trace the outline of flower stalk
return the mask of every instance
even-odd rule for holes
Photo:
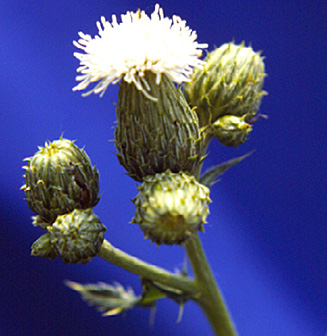
[[[213,276],[211,269],[207,260],[198,235],[186,242],[187,253],[195,276],[193,280],[182,273],[176,274],[171,273],[159,267],[147,263],[116,248],[105,239],[98,256],[109,262],[143,278],[151,280],[181,291],[186,295],[190,297],[198,303],[203,310],[216,335],[233,336],[237,335],[236,331],[223,298]]]
[[[215,280],[198,236],[197,234],[193,239],[189,240],[186,244],[187,254],[192,266],[195,278],[195,282],[198,286],[200,290],[200,294],[196,302],[200,305],[203,310],[213,329],[217,335],[232,336],[237,336],[236,330],[229,313],[220,290]]]
[[[193,297],[197,297],[199,293],[196,283],[191,279],[181,273],[179,274],[174,274],[167,271],[162,268],[149,264],[139,259],[128,254],[113,246],[105,239],[99,253],[98,252],[98,256],[109,262],[143,278],[151,280],[168,286],[176,289],[181,290],[187,294],[191,294]]]

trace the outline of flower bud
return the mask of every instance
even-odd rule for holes
[[[57,257],[58,255],[57,251],[55,247],[51,242],[50,235],[49,233],[42,235],[39,239],[34,242],[32,246],[32,250],[31,255],[50,259],[51,260]]]
[[[48,227],[48,230],[50,234],[50,240],[51,244],[55,245],[58,255],[62,258],[65,263],[87,263],[100,251],[104,238],[104,233],[106,229],[101,223],[99,219],[91,209],[82,210],[76,209],[73,212],[58,216],[53,225]]]
[[[145,176],[163,172],[169,169],[173,172],[186,171],[192,174],[196,171],[202,161],[204,153],[204,147],[198,124],[198,118],[195,112],[191,110],[179,88],[177,88],[167,76],[163,74],[160,84],[156,83],[156,78],[154,74],[146,72],[144,77],[147,84],[150,97],[146,97],[143,91],[138,90],[133,83],[129,84],[123,81],[120,85],[118,103],[116,111],[117,115],[117,126],[115,130],[115,144],[118,151],[118,158],[120,163],[127,171],[129,176],[141,182]]]
[[[265,75],[265,69],[263,59],[258,51],[256,54],[251,47],[245,47],[243,43],[240,46],[233,43],[228,43],[215,50],[208,54],[205,60],[206,63],[203,69],[198,69],[194,72],[190,82],[186,83],[184,87],[184,92],[186,99],[191,107],[195,107],[198,115],[201,127],[205,127],[210,124],[214,123],[219,117],[226,115],[242,116],[245,115],[250,119],[257,113],[262,97],[267,93],[262,88]]]
[[[210,201],[208,188],[200,184],[194,177],[185,172],[173,173],[169,170],[165,172],[145,177],[143,184],[138,187],[139,192],[136,198],[132,200],[137,208],[132,223],[137,223],[145,235],[145,239],[149,238],[157,244],[165,244],[170,245],[183,243],[188,239],[198,230],[203,230],[203,226],[209,213],[208,205]]]
[[[51,142],[45,143],[45,147],[39,147],[39,151],[32,157],[27,159],[28,163],[25,175],[26,184],[23,186],[28,204],[31,210],[41,217],[37,221],[51,224],[56,219],[57,215],[60,215],[71,212],[74,208],[84,209],[96,206],[99,199],[98,195],[99,187],[99,175],[97,169],[92,166],[89,158],[83,149],[79,149],[71,140],[62,139]]]
[[[211,134],[218,138],[221,143],[226,146],[232,146],[237,147],[243,143],[247,140],[247,136],[252,130],[252,126],[245,121],[246,114],[242,117],[227,115],[218,119],[212,126]]]

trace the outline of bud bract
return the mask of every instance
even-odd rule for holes
[[[146,72],[144,77],[148,88],[148,97],[133,84],[129,84],[124,81],[120,83],[119,96],[117,108],[117,126],[115,130],[115,144],[118,151],[118,158],[120,163],[127,171],[129,175],[137,181],[142,181],[145,176],[163,172],[169,169],[173,172],[186,171],[192,174],[196,171],[202,161],[205,150],[199,128],[197,115],[188,105],[182,93],[166,75],[162,74],[160,83],[156,83],[156,76],[150,72]]]
[[[58,216],[55,222],[50,226],[48,228],[51,244],[55,245],[58,255],[62,258],[65,263],[87,263],[100,251],[104,238],[104,233],[106,229],[101,223],[99,219],[91,209],[82,210],[76,209],[70,213]]]
[[[226,146],[232,146],[237,147],[246,141],[248,134],[252,131],[252,126],[245,121],[246,114],[242,117],[226,115],[220,118],[212,125],[211,130],[211,134],[218,138],[221,143]]]
[[[50,235],[49,233],[42,235],[39,239],[34,242],[32,246],[32,250],[31,255],[46,258],[51,260],[57,257],[58,255],[57,251],[55,247],[51,242]]]
[[[196,181],[195,177],[184,172],[172,173],[169,169],[165,172],[145,177],[143,184],[138,187],[139,192],[137,196],[133,201],[136,207],[136,211],[131,223],[137,223],[145,234],[145,238],[149,238],[157,244],[181,244],[191,237],[197,230],[203,230],[203,226],[209,213],[208,205],[210,201],[209,194],[209,189]]]
[[[89,158],[83,149],[79,149],[71,140],[62,139],[46,143],[44,147],[39,147],[39,151],[32,157],[27,159],[28,164],[25,168],[26,170],[25,177],[26,183],[23,187],[29,207],[34,212],[40,216],[37,222],[42,223],[42,222],[51,224],[56,218],[59,215],[71,212],[74,208],[84,209],[94,207],[97,203],[99,199],[98,195],[99,187],[99,175],[97,169],[92,166]]]
[[[32,224],[35,226],[40,227],[45,230],[47,231],[47,227],[52,224],[47,222],[43,221],[39,215],[36,216],[32,216],[32,220],[33,220]]]
[[[257,113],[262,97],[267,93],[262,88],[265,75],[265,69],[263,58],[250,47],[245,47],[244,44],[236,45],[233,43],[227,43],[216,49],[207,55],[204,68],[195,70],[190,82],[185,83],[184,90],[185,97],[191,107],[194,107],[198,115],[201,127],[205,127],[212,124],[220,117],[226,115],[242,116],[245,115],[250,119]]]

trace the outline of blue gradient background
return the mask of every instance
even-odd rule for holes
[[[211,143],[207,167],[257,148],[254,155],[224,175],[212,191],[211,215],[202,241],[241,336],[324,336],[327,329],[327,301],[326,154],[326,53],[327,3],[323,1],[211,1],[166,1],[161,3],[167,16],[178,14],[197,32],[199,42],[208,42],[211,48],[230,41],[251,43],[255,50],[263,50],[268,74],[264,87],[270,94],[263,99],[260,112],[269,115],[269,119],[257,123],[249,141],[238,149],[223,148],[218,142]],[[125,175],[114,154],[113,131],[115,112],[113,102],[117,101],[117,86],[110,87],[102,99],[95,95],[85,98],[72,90],[78,61],[72,55],[75,50],[72,44],[80,30],[95,36],[97,32],[95,24],[102,14],[110,20],[111,15],[141,8],[151,14],[155,1],[62,1],[1,1],[0,20],[0,105],[1,149],[0,296],[0,332],[1,336],[24,335],[29,336],[80,335],[211,335],[202,312],[191,302],[186,304],[183,321],[177,325],[178,307],[169,300],[159,302],[154,327],[148,327],[149,311],[140,308],[130,311],[124,316],[102,318],[98,312],[81,301],[78,295],[63,285],[65,279],[81,282],[116,281],[132,286],[140,293],[139,279],[97,257],[86,265],[64,265],[61,259],[50,261],[30,256],[30,246],[43,232],[30,224],[32,215],[19,188],[23,183],[22,159],[31,155],[47,140],[57,139],[61,134],[83,146],[100,171],[102,198],[95,210],[108,229],[106,236],[114,245],[150,262],[156,263],[172,271],[182,267],[184,254],[182,248],[149,245],[136,225],[128,225],[134,211],[133,204],[128,200],[136,195],[135,182]]]

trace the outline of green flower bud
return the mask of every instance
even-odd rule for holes
[[[120,163],[127,171],[129,175],[137,181],[142,181],[145,176],[163,172],[169,169],[173,172],[184,171],[195,173],[203,158],[204,148],[198,124],[198,118],[195,112],[191,110],[179,88],[177,88],[167,76],[163,74],[160,84],[156,84],[156,78],[154,74],[146,72],[145,77],[151,97],[146,97],[143,91],[138,90],[134,84],[129,84],[124,81],[120,82],[119,96],[117,108],[117,126],[115,130],[115,144],[118,151],[118,158]]]
[[[245,47],[243,43],[240,46],[233,43],[228,43],[215,50],[208,54],[205,60],[206,63],[203,69],[197,69],[193,74],[190,82],[185,83],[184,90],[185,97],[191,107],[195,107],[198,115],[201,127],[205,127],[210,124],[214,123],[219,117],[226,115],[242,116],[245,115],[250,119],[257,113],[262,97],[267,93],[262,88],[265,75],[265,69],[263,59],[260,55],[260,52],[255,53],[251,47]]]
[[[55,247],[51,242],[50,235],[49,233],[42,235],[39,239],[34,242],[32,246],[32,250],[31,255],[50,259],[51,260],[57,257],[58,255],[57,251]]]
[[[145,239],[149,238],[157,244],[165,244],[169,245],[176,244],[182,244],[194,234],[198,230],[203,230],[203,226],[209,213],[208,205],[210,201],[209,194],[209,189],[196,181],[195,177],[184,172],[172,173],[169,169],[166,172],[145,177],[143,183],[138,188],[139,192],[136,198],[132,200],[137,208],[132,223],[137,223],[145,235]]]
[[[224,145],[237,147],[246,141],[248,134],[252,131],[252,126],[245,121],[246,115],[242,117],[227,115],[218,119],[212,126],[211,130],[211,134],[218,138],[220,142]]]
[[[84,209],[94,207],[97,203],[99,199],[98,195],[99,187],[99,175],[97,169],[92,166],[89,158],[83,149],[79,149],[71,140],[62,139],[46,143],[44,147],[39,147],[39,151],[32,157],[27,159],[28,164],[25,168],[26,170],[25,177],[26,183],[23,187],[29,207],[34,212],[41,217],[37,221],[51,224],[56,219],[57,215],[60,215],[71,212],[74,208]]]
[[[87,263],[100,251],[104,238],[104,233],[106,229],[101,223],[99,219],[91,209],[82,210],[76,209],[73,212],[58,216],[53,225],[48,227],[48,232],[49,230],[51,244],[55,245],[58,255],[62,258],[65,263]]]

